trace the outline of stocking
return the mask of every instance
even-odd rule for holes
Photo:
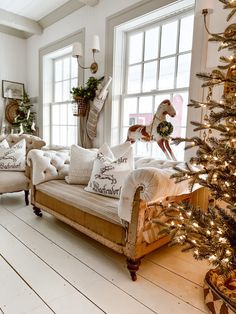
[[[107,89],[112,79],[110,76],[107,82],[100,92],[95,98],[91,104],[87,122],[87,133],[90,139],[93,140],[96,136],[96,134],[98,119],[100,112],[102,109],[106,99],[108,92],[108,90]]]

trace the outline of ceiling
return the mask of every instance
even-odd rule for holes
[[[43,29],[51,25],[59,20],[63,18],[67,15],[77,10],[86,5],[93,6],[97,5],[99,2],[99,0],[31,0],[0,0],[0,32],[8,33],[19,37],[26,38],[34,34],[39,34],[43,32]]]
[[[2,0],[4,1],[0,1],[0,9],[3,9],[22,16],[38,21],[42,18],[50,13],[62,5],[69,1],[70,0],[51,0],[47,1],[43,0]]]

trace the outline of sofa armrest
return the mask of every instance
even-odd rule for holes
[[[118,214],[121,219],[131,223],[132,210],[133,202],[136,191],[141,186],[140,193],[140,199],[145,202],[149,203],[150,202],[160,201],[168,196],[174,196],[189,193],[189,181],[187,180],[183,181],[179,183],[175,183],[175,179],[170,178],[171,175],[176,172],[173,168],[169,168],[161,169],[150,167],[145,168],[137,169],[131,172],[127,178],[126,178],[121,190],[121,195],[119,200],[118,209]]]
[[[31,179],[33,186],[43,182],[51,180],[60,179],[64,179],[67,174],[68,176],[69,164],[69,152],[45,151],[33,149],[28,153],[27,159],[27,163],[31,168]]]

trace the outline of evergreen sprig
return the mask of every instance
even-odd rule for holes
[[[195,127],[194,131],[201,131],[200,135],[189,138],[174,138],[173,143],[178,144],[183,142],[187,143],[185,149],[196,147],[196,155],[190,159],[190,165],[187,169],[175,168],[176,173],[171,176],[178,182],[189,180],[190,188],[193,189],[196,183],[208,189],[214,201],[210,202],[206,212],[199,208],[194,208],[187,204],[173,204],[168,207],[163,207],[163,214],[168,217],[168,221],[164,224],[159,220],[155,220],[156,223],[162,224],[164,228],[161,232],[171,232],[172,238],[172,244],[185,244],[184,250],[192,249],[194,257],[198,259],[206,259],[224,273],[236,267],[236,214],[236,24],[231,24],[221,34],[212,34],[210,41],[220,42],[219,50],[226,48],[233,51],[232,55],[227,57],[221,56],[220,60],[223,64],[214,69],[211,73],[197,73],[198,77],[203,80],[202,88],[208,88],[208,94],[205,101],[191,100],[189,107],[196,109],[207,110],[201,122],[194,121],[190,123]],[[231,9],[228,19],[232,18],[236,11],[236,0],[220,0],[224,5],[224,9]],[[223,94],[220,100],[213,100],[213,88],[223,85]]]

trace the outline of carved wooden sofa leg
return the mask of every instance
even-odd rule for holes
[[[139,259],[135,259],[135,260],[127,258],[127,267],[130,273],[132,280],[132,281],[136,281],[137,280],[137,276],[136,273],[138,270],[141,263],[141,258]]]
[[[24,190],[25,196],[25,203],[27,207],[29,204],[29,190]]]
[[[33,205],[33,210],[36,216],[41,217],[42,217],[43,214],[42,213],[40,209],[34,206]]]

